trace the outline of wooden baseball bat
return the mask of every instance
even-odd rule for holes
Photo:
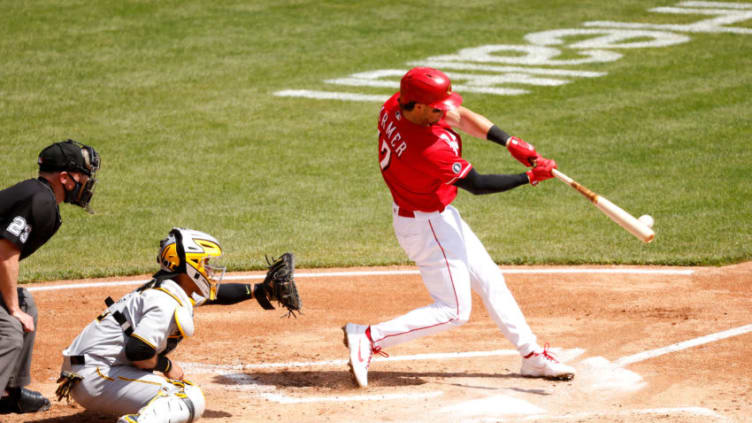
[[[593,192],[556,169],[552,169],[552,173],[555,177],[579,192],[589,200],[599,209],[611,219],[643,242],[649,243],[654,239],[655,235],[654,231],[649,227],[607,199]]]

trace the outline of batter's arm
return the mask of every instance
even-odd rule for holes
[[[459,108],[452,110],[446,112],[445,120],[449,125],[477,138],[486,138],[489,131],[494,124],[484,116],[477,113],[467,108],[460,106]]]
[[[452,127],[457,128],[477,138],[484,138],[503,146],[507,146],[510,135],[501,129],[484,116],[474,112],[472,110],[462,107],[447,112],[445,119]]]
[[[475,169],[471,169],[465,177],[456,181],[454,185],[470,192],[475,195],[489,194],[506,191],[530,182],[526,173],[509,175],[507,174],[491,174],[483,175],[478,173]]]

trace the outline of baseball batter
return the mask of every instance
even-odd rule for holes
[[[86,409],[109,414],[121,415],[119,423],[182,423],[197,420],[205,410],[205,399],[199,387],[186,380],[182,368],[167,357],[180,341],[194,334],[194,307],[204,304],[232,304],[255,297],[264,308],[273,308],[268,300],[279,300],[268,292],[283,292],[281,288],[270,288],[271,284],[284,280],[297,293],[292,278],[293,256],[288,252],[272,265],[265,281],[260,284],[220,284],[225,268],[218,265],[217,261],[222,255],[222,249],[218,241],[209,234],[189,229],[174,228],[166,239],[162,239],[157,259],[162,269],[149,282],[115,302],[110,298],[106,299],[107,309],[85,328],[63,352],[63,366],[57,394],[59,399],[72,397]],[[300,300],[293,306],[300,310]]]
[[[388,321],[368,326],[349,323],[344,326],[345,344],[350,348],[349,366],[354,379],[361,388],[368,385],[368,367],[373,353],[379,353],[384,348],[461,325],[469,319],[472,304],[471,289],[481,297],[487,310],[506,338],[515,345],[522,357],[521,375],[528,377],[541,377],[566,380],[574,377],[575,369],[558,361],[546,348],[541,348],[505,282],[503,275],[474,233],[451,204],[459,187],[475,194],[485,194],[505,191],[527,183],[534,185],[551,177],[556,162],[540,156],[531,145],[518,138],[509,136],[486,118],[461,106],[462,98],[451,90],[450,80],[442,71],[419,66],[410,70],[402,78],[399,91],[386,101],[381,110],[378,122],[379,137],[378,141],[379,161],[382,175],[393,197],[393,227],[400,245],[419,268],[422,279],[434,302]],[[455,128],[479,138],[486,138],[508,148],[512,156],[531,169],[518,175],[480,174],[462,156],[462,140]]]
[[[22,181],[0,192],[0,395],[0,414],[13,413],[27,413],[47,410],[51,403],[41,393],[24,388],[30,383],[30,369],[37,322],[37,309],[29,291],[18,286],[19,263],[34,253],[54,235],[62,222],[58,204],[65,202],[88,208],[96,180],[95,175],[99,167],[99,156],[93,148],[71,140],[51,144],[41,151],[38,157],[39,178]]]

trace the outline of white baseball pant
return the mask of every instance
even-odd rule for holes
[[[504,335],[518,350],[522,356],[539,349],[536,338],[527,323],[516,301],[506,285],[502,272],[493,261],[480,241],[453,206],[449,206],[442,212],[423,213],[415,211],[415,217],[398,216],[398,206],[394,205],[393,227],[400,245],[419,268],[424,283],[435,303],[411,311],[394,319],[371,326],[371,335],[375,347],[388,347],[420,337],[440,332],[465,323],[469,318],[472,305],[471,289],[481,297],[487,310]]]

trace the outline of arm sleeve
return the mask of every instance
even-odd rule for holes
[[[137,338],[133,337],[129,337],[126,343],[125,348],[125,354],[127,359],[131,361],[140,361],[145,360],[151,358],[156,354],[156,350],[141,340]]]
[[[207,301],[207,304],[231,305],[245,300],[253,298],[253,290],[251,284],[227,283],[219,284],[215,300]]]
[[[528,177],[525,173],[512,175],[500,174],[495,174],[481,175],[475,169],[471,169],[465,177],[454,182],[455,186],[465,189],[475,195],[495,193],[509,190],[521,185],[529,183]]]

